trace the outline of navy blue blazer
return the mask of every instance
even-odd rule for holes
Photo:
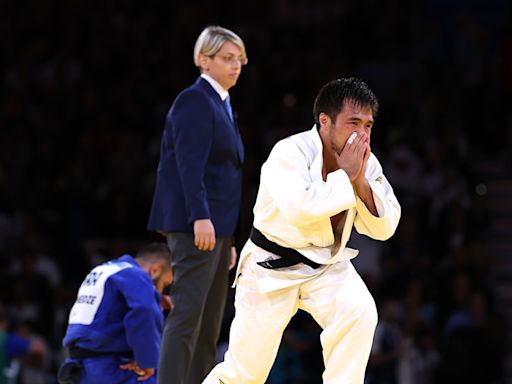
[[[236,123],[232,122],[219,95],[205,79],[199,77],[195,83],[181,92],[174,101],[167,115],[161,143],[160,159],[157,171],[156,185],[147,229],[168,232],[193,232],[193,222],[198,219],[212,219],[217,237],[228,237],[234,234],[238,221],[240,208],[242,181],[242,166],[244,159],[244,148]]]

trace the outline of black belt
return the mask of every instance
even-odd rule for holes
[[[113,352],[95,351],[86,349],[72,345],[68,349],[69,357],[73,359],[79,359],[95,357],[106,356],[117,356],[129,358],[133,357],[133,352]]]
[[[275,269],[288,267],[296,265],[300,263],[306,264],[316,270],[321,265],[312,261],[294,249],[281,246],[269,240],[257,229],[253,227],[250,234],[250,238],[253,243],[259,247],[273,254],[280,256],[280,259],[261,261],[256,264],[268,269]]]

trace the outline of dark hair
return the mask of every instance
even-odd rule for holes
[[[135,258],[143,260],[150,263],[154,263],[160,261],[164,261],[166,265],[170,267],[172,259],[171,253],[166,243],[158,242],[153,242],[146,245],[140,249],[137,253]]]
[[[319,116],[322,112],[328,115],[334,123],[337,115],[342,111],[346,101],[353,103],[358,106],[367,107],[371,108],[373,115],[376,116],[379,107],[377,98],[367,84],[359,79],[353,78],[342,78],[331,81],[324,85],[320,90],[315,100],[313,110],[314,120],[319,130]]]

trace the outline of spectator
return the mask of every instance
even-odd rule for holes
[[[0,384],[13,384],[17,382],[20,368],[20,359],[30,366],[40,367],[46,350],[45,343],[40,340],[21,336],[8,331],[9,323],[6,311],[2,304],[0,304]]]

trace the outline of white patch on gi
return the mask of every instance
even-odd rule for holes
[[[86,277],[80,287],[77,296],[77,298],[69,314],[69,324],[81,324],[88,325],[92,323],[104,295],[105,283],[108,278],[114,274],[124,269],[134,267],[130,263],[124,262],[122,263],[105,263],[94,268]]]

